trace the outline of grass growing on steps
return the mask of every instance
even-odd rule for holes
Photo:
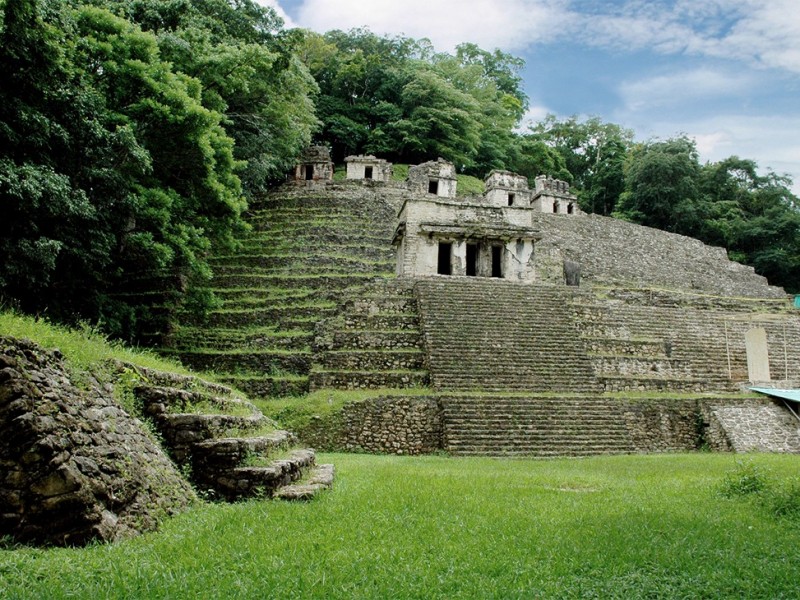
[[[321,455],[318,462],[336,462],[336,486],[312,503],[245,502],[236,505],[203,505],[168,522],[162,531],[113,545],[54,550],[0,549],[0,596],[12,598],[435,598],[797,598],[800,592],[794,557],[800,540],[800,524],[796,519],[781,517],[744,498],[727,498],[719,493],[727,473],[736,468],[731,455],[679,455],[602,457],[577,460],[514,460],[383,457],[363,455]],[[748,459],[784,482],[796,476],[797,456],[753,455]]]
[[[120,342],[112,341],[88,325],[76,329],[50,323],[45,319],[37,319],[10,311],[1,311],[0,316],[0,334],[30,339],[46,348],[58,348],[73,368],[87,369],[107,360],[112,359],[128,362],[144,367],[182,374],[189,374],[188,370],[175,361],[162,358],[149,350],[129,348]]]
[[[266,415],[276,420],[284,427],[290,430],[298,430],[308,425],[313,417],[318,416],[323,417],[336,413],[347,403],[361,401],[382,396],[424,396],[433,395],[433,391],[429,388],[413,388],[399,389],[386,389],[345,390],[331,389],[325,389],[316,391],[300,397],[285,397],[266,399],[254,399],[250,400]]]

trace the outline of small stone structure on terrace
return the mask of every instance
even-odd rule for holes
[[[346,178],[349,180],[370,180],[385,183],[390,181],[393,172],[391,163],[383,159],[377,158],[371,155],[359,155],[345,157],[346,166]]]
[[[544,213],[563,214],[583,214],[578,205],[577,197],[569,191],[569,185],[567,182],[542,175],[535,179],[535,189],[532,201],[532,205],[535,211]]]
[[[325,146],[309,146],[302,154],[296,164],[294,175],[294,179],[295,183],[302,184],[306,182],[328,182],[333,180],[334,165],[330,157],[330,150]]]
[[[508,171],[492,170],[485,180],[485,197],[488,203],[493,206],[503,207],[508,206],[526,207],[530,206],[532,196],[532,192],[529,188],[527,177]]]
[[[439,157],[436,161],[431,161],[410,167],[407,179],[407,187],[412,193],[425,194],[431,194],[445,198],[456,198],[456,173],[454,164]]]

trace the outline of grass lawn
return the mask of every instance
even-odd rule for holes
[[[676,598],[800,598],[800,519],[774,516],[762,502],[742,497],[722,498],[719,487],[741,459],[763,471],[774,484],[797,477],[800,457],[780,455],[731,456],[722,453],[539,461],[330,455],[319,457],[337,463],[336,487],[310,504],[255,501],[234,505],[204,505],[166,523],[161,532],[113,545],[76,549],[39,550],[23,548],[0,550],[0,598]]]

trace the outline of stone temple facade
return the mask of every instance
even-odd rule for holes
[[[431,161],[418,165],[410,167],[407,180],[407,187],[412,192],[422,194],[430,194],[445,198],[456,198],[456,173],[454,164],[439,157],[436,161]]]
[[[421,277],[434,275],[499,278],[519,282],[532,283],[536,278],[534,266],[534,245],[540,237],[538,229],[532,226],[531,192],[525,177],[506,171],[492,171],[486,179],[486,192],[484,196],[455,200],[455,189],[452,197],[417,195],[407,198],[399,212],[398,223],[393,242],[397,249],[397,276],[402,277]]]
[[[547,176],[538,176],[535,181],[535,190],[532,201],[532,206],[537,212],[559,214],[580,214],[581,212],[578,206],[577,197],[569,192],[569,184],[564,181],[554,179]]]
[[[325,146],[310,146],[303,153],[297,161],[294,173],[294,182],[301,185],[310,182],[326,182],[333,181],[334,166],[330,156],[330,150]]]
[[[391,181],[392,171],[392,164],[385,160],[377,158],[371,155],[359,155],[345,157],[346,166],[346,178],[349,180],[356,180],[375,181],[385,183]]]

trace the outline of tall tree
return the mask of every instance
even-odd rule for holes
[[[535,124],[531,129],[531,135],[534,139],[542,141],[558,152],[562,157],[571,176],[573,186],[583,210],[607,215],[614,211],[616,202],[624,188],[624,179],[623,166],[633,141],[633,132],[616,124],[604,122],[596,116],[581,121],[575,116],[560,121],[553,115],[548,115],[545,119]]]
[[[187,301],[186,281],[209,276],[206,254],[211,244],[228,244],[243,225],[240,214],[244,206],[230,139],[221,127],[222,115],[201,106],[201,83],[185,75],[172,73],[170,65],[161,59],[155,37],[102,9],[86,6],[73,10],[49,0],[9,0],[4,4],[0,51],[0,77],[11,85],[0,87],[0,190],[6,214],[0,225],[0,249],[5,257],[0,270],[0,293],[29,311],[45,311],[66,321],[81,318],[101,322],[112,333],[132,337],[154,313]],[[141,292],[146,289],[159,298],[157,308]]]
[[[514,139],[513,130],[528,105],[518,73],[523,61],[498,51],[487,52],[472,44],[460,45],[454,54],[436,53],[428,41],[397,37],[381,37],[362,29],[348,32],[334,31],[321,36],[309,35],[301,54],[321,87],[317,103],[323,126],[318,138],[333,145],[335,159],[340,160],[347,154],[365,152],[379,153],[394,161],[413,162],[442,156],[456,163],[460,170],[482,175],[492,168],[502,168],[507,164]]]
[[[305,35],[299,31],[282,31],[283,23],[274,10],[251,0],[205,0],[198,2],[181,0],[71,0],[75,2],[91,2],[108,7],[156,35],[162,58],[172,64],[173,70],[189,75],[202,83],[202,105],[224,115],[223,128],[235,140],[234,155],[246,164],[240,174],[246,191],[252,194],[265,190],[270,183],[281,180],[302,149],[309,144],[312,133],[318,126],[311,97],[318,87],[296,53]]]
[[[699,188],[701,168],[694,141],[685,136],[661,141],[652,141],[636,146],[630,154],[626,167],[625,178],[625,190],[620,198],[615,211],[616,216],[642,224],[686,235],[696,235],[700,230],[703,211],[703,199]]]

